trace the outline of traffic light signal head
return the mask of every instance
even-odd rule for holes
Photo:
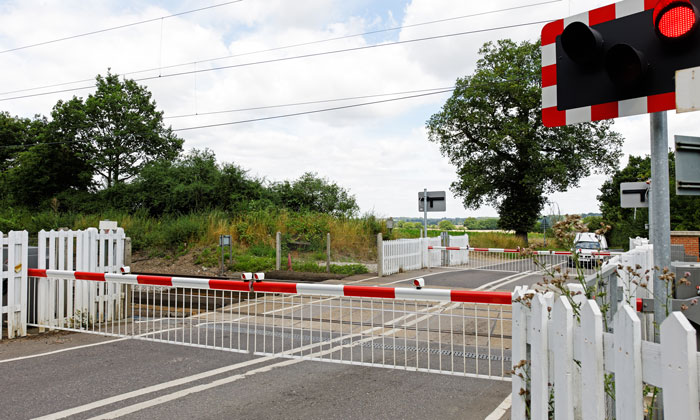
[[[547,24],[542,31],[542,50],[543,124],[549,127],[675,109],[675,74],[677,70],[700,66],[700,31],[696,30],[700,0],[627,0]]]

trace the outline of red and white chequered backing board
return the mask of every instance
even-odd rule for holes
[[[551,22],[544,26],[541,33],[542,65],[542,121],[545,126],[554,127],[583,122],[597,121],[607,119],[668,110],[676,108],[675,97],[675,92],[635,98],[560,111],[557,107],[557,100],[556,37],[560,35],[568,24],[579,21],[591,26],[654,8],[659,0],[627,0],[606,6],[566,18]]]

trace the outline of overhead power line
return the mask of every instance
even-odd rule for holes
[[[366,32],[294,44],[230,55],[190,62],[169,65],[127,72],[123,73],[123,76],[138,74],[200,64],[204,62],[210,62],[269,52],[278,51],[287,49],[324,43],[345,39],[410,28],[457,20],[509,11],[561,2],[562,0],[549,0],[543,2],[500,9],[436,20],[406,25],[399,26]],[[67,82],[55,83],[36,87],[26,88],[3,92],[0,92],[0,95],[4,95],[68,85],[79,83],[87,83],[93,81],[95,78],[90,78]],[[78,90],[86,89],[90,87],[75,88]]]
[[[233,0],[196,9],[181,12],[169,15],[126,24],[102,29],[55,39],[27,45],[0,51],[1,54],[27,49],[35,47],[59,42],[63,41],[102,33],[116,30],[148,23],[170,18],[201,11],[241,2],[244,0]]]
[[[133,79],[138,82],[200,73],[265,64],[288,61],[334,54],[366,50],[390,46],[401,45],[432,40],[441,39],[479,33],[501,30],[547,23],[550,21],[548,20],[539,21],[488,28],[433,36],[393,42],[334,50],[266,60],[222,66],[205,69],[201,69]],[[94,85],[52,91],[4,98],[0,98],[0,102],[5,101],[41,96],[78,90],[94,88]]]
[[[271,105],[243,108],[205,112],[194,113],[169,116],[165,116],[164,119],[173,119],[198,116],[231,113],[256,110],[261,110],[285,107],[306,105],[344,101],[349,100],[364,99],[376,97],[401,95],[410,93],[429,92],[441,90],[446,91],[454,89],[453,85],[452,87],[445,87],[398,92],[377,94],[340,98],[302,102],[273,105]]]
[[[397,101],[433,95],[451,92],[455,88],[449,88],[438,91],[406,96],[376,101],[366,102],[342,106],[312,110],[308,111],[285,114],[258,118],[234,121],[222,123],[204,125],[174,129],[172,131],[184,131],[222,126],[234,125],[269,120],[285,118],[332,111],[359,107],[377,104]],[[0,149],[15,148],[25,149],[37,145],[57,145],[77,143],[83,143],[87,140],[73,140],[71,141],[53,142],[19,145],[0,145]]]
[[[188,127],[173,129],[173,131],[186,131],[199,129],[233,125],[277,119],[311,114],[352,108],[370,105],[390,102],[427,96],[451,92],[455,89],[453,88],[441,90],[441,91],[419,94],[388,99],[341,106],[307,111],[286,114],[250,119],[227,122]]]

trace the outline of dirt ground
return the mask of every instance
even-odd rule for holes
[[[145,252],[135,252],[132,257],[132,261],[130,267],[132,272],[139,273],[168,274],[178,276],[188,276],[221,277],[235,279],[239,279],[242,273],[226,270],[222,274],[219,267],[208,267],[201,265],[195,263],[196,253],[191,251],[180,257],[172,257],[168,258],[148,256]],[[328,280],[338,280],[347,277],[346,275],[327,273],[299,272],[283,270],[277,271],[269,271],[264,274],[266,279],[297,281],[303,281],[318,282]]]

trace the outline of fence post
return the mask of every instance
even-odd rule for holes
[[[532,312],[530,329],[531,333],[531,364],[530,368],[531,388],[531,419],[548,419],[549,399],[549,391],[548,386],[549,380],[548,369],[549,365],[548,348],[548,302],[542,294],[536,294],[532,300]]]
[[[573,420],[574,416],[573,359],[573,309],[566,296],[561,296],[556,300],[552,314],[553,324],[552,339],[552,343],[554,350],[554,383],[555,411],[554,415],[557,420]]]
[[[331,258],[331,237],[330,233],[327,233],[327,257],[326,272],[330,272]]]
[[[278,231],[276,234],[276,263],[275,268],[278,272],[281,268],[281,232]]]
[[[629,305],[623,305],[617,313],[614,328],[615,354],[614,358],[615,374],[615,396],[616,420],[635,419],[640,419],[644,417],[643,411],[642,388],[641,343],[641,323],[634,310]],[[697,404],[694,409],[697,411]]]
[[[16,336],[26,336],[27,306],[27,279],[28,257],[28,235],[27,231],[9,231],[8,235],[7,262],[7,332],[10,339]]]
[[[665,419],[681,419],[696,420],[700,419],[698,392],[696,333],[686,317],[679,312],[672,312],[661,325],[661,375],[663,391],[663,406]]]
[[[383,252],[383,245],[382,234],[381,232],[377,234],[377,266],[378,274],[377,272],[378,277],[382,277],[383,275],[383,257],[384,259]]]
[[[527,290],[527,286],[517,286],[514,291],[513,295],[512,312],[512,362],[514,366],[527,359],[527,343],[526,339],[527,321],[527,314],[530,310],[520,300],[525,298]],[[519,372],[512,373],[512,397],[511,416],[512,420],[525,420],[526,416],[526,406],[524,397],[521,393],[521,390],[526,390],[527,384],[525,380],[517,375]]]
[[[602,314],[595,300],[586,300],[581,307],[581,382],[582,420],[592,420],[605,418],[605,404],[603,354],[603,331]]]
[[[40,325],[48,325],[49,319],[47,311],[48,305],[48,278],[37,278],[37,282],[36,291],[37,295],[36,302],[37,320]],[[47,232],[42,229],[42,230],[38,232],[38,252],[37,261],[39,269],[45,269],[47,268],[46,264],[47,252],[46,248]],[[42,333],[45,331],[45,327],[40,327],[38,332]]]

